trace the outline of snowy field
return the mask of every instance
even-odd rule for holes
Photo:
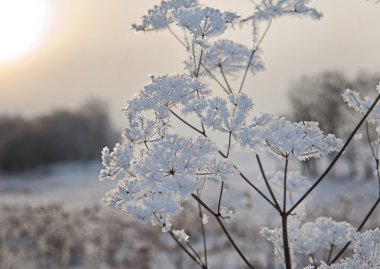
[[[105,269],[118,268],[188,268],[194,264],[180,252],[169,238],[164,236],[158,229],[149,225],[138,225],[124,214],[95,209],[107,190],[113,186],[116,182],[98,182],[99,161],[85,164],[79,163],[62,164],[15,175],[0,175],[0,206],[5,213],[0,218],[0,223],[6,227],[14,227],[14,220],[27,220],[12,232],[17,237],[26,232],[44,246],[34,251],[26,264],[25,257],[18,252],[3,252],[10,262],[1,264],[5,268],[42,268],[38,261],[43,260],[39,255],[51,247],[50,236],[64,243],[65,247],[56,249],[47,256],[50,268],[78,268],[82,269],[93,268]],[[255,261],[263,268],[279,268],[275,261],[268,262],[272,254],[271,247],[258,232],[263,225],[278,226],[276,213],[239,178],[231,180],[227,185],[228,190],[223,197],[223,201],[237,211],[236,220],[229,228],[236,240],[246,253],[255,253]],[[357,226],[376,198],[377,190],[377,183],[375,179],[367,180],[351,180],[342,176],[336,176],[327,179],[320,185],[312,196],[306,210],[310,219],[323,215],[331,216],[337,220],[351,219],[353,225]],[[210,250],[210,261],[219,268],[241,268],[241,260],[231,249],[216,225],[206,225]],[[239,168],[265,192],[265,185],[257,179],[258,169],[254,155],[244,152],[232,153],[232,158]],[[202,249],[200,238],[196,236],[198,224],[196,218],[182,215],[178,224],[195,234],[193,238],[195,247]],[[204,190],[203,197],[211,205],[216,206],[220,185],[213,183]],[[263,163],[266,170],[281,169],[283,163],[264,156]],[[82,247],[83,256],[78,261],[67,255],[69,247]],[[380,214],[374,214],[369,222],[368,228],[378,224]],[[120,240],[117,250],[112,248],[112,240]],[[299,169],[295,164],[290,164],[290,171]],[[50,224],[45,224],[46,213],[50,218]],[[110,258],[103,253],[112,253]],[[9,204],[15,211],[9,211]],[[194,201],[189,201],[194,209]],[[52,203],[58,207],[51,207]],[[88,211],[84,208],[93,208]],[[4,237],[6,233],[0,234]]]

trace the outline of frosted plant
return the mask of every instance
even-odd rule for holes
[[[181,8],[187,8],[195,6],[198,4],[198,0],[171,0],[167,1],[161,1],[161,3],[148,10],[148,15],[142,16],[142,23],[139,25],[134,23],[132,26],[136,31],[140,31],[161,30],[167,28],[174,20],[172,13],[172,11]]]
[[[368,96],[363,100],[358,92],[348,89],[347,89],[343,95],[344,100],[350,108],[352,108],[356,111],[361,113],[364,114],[368,111],[372,103]],[[373,123],[380,124],[380,106],[378,105],[376,106],[375,106],[371,114],[368,118],[368,121]],[[380,89],[380,84],[378,84],[377,86],[377,90],[379,93]]]
[[[380,231],[377,227],[376,229],[367,231],[363,233],[357,232],[352,234],[351,238],[353,241],[353,245],[354,253],[352,257],[346,258],[341,260],[337,263],[329,265],[324,262],[318,267],[310,266],[304,268],[307,269],[376,269],[380,268]]]
[[[230,12],[222,12],[218,9],[207,7],[200,8],[199,6],[194,8],[182,8],[177,11],[176,15],[178,22],[178,26],[179,26],[187,30],[192,34],[195,39],[203,39],[218,36],[222,34],[227,30],[229,25],[233,25],[239,20],[239,16],[234,13]]]
[[[281,227],[273,229],[266,228],[261,231],[273,244],[275,252],[287,269],[298,267],[295,258],[300,255],[313,256],[318,249],[326,250],[344,246],[335,256],[329,255],[325,262],[336,262],[348,246],[346,236],[353,228],[346,222],[337,222],[325,217],[316,218],[315,222],[302,223],[304,202],[326,177],[345,150],[370,112],[374,109],[373,120],[378,112],[375,106],[380,97],[371,105],[370,101],[363,101],[355,94],[348,94],[346,98],[352,106],[357,99],[357,109],[365,114],[344,144],[332,134],[325,135],[316,122],[292,122],[282,117],[256,111],[251,98],[244,87],[248,72],[255,74],[263,69],[264,64],[260,58],[261,43],[269,29],[273,19],[288,15],[310,17],[318,20],[322,14],[310,6],[308,0],[263,0],[256,4],[251,15],[244,19],[236,13],[202,5],[193,0],[172,0],[163,2],[149,10],[140,23],[132,26],[137,31],[155,31],[167,29],[184,48],[188,58],[185,74],[150,76],[151,81],[132,98],[128,100],[123,111],[127,121],[121,140],[112,151],[106,147],[102,153],[103,167],[99,175],[101,180],[110,179],[116,181],[114,188],[108,192],[104,201],[110,205],[126,212],[138,220],[156,225],[171,236],[181,249],[201,268],[208,268],[208,239],[206,225],[217,224],[233,248],[248,268],[255,268],[253,261],[256,257],[248,257],[235,241],[229,230],[228,223],[239,219],[235,215],[240,209],[230,205],[223,196],[226,182],[241,180],[277,213],[281,221]],[[318,179],[312,184],[298,173],[288,171],[289,163],[325,156],[335,152],[335,157]],[[174,227],[173,218],[180,214],[187,214],[189,200],[196,202],[203,245],[203,254],[182,227]],[[257,178],[265,183],[266,191],[241,171],[238,164],[230,158],[230,151],[247,148],[254,154],[261,175]],[[225,38],[224,34],[230,29],[237,30],[235,25],[247,26],[250,19],[254,21],[254,32],[259,36],[250,49],[239,43]],[[266,172],[259,156],[265,151],[269,152],[268,156],[283,165],[283,171]],[[379,198],[356,230],[360,231],[380,201]],[[269,20],[266,30],[260,35],[256,28],[258,22]],[[237,85],[231,84],[231,80],[241,78]],[[224,146],[219,146],[221,141],[225,141]],[[314,266],[320,265],[313,259]],[[214,221],[208,220],[209,215]]]
[[[230,40],[219,40],[208,46],[204,51],[202,60],[204,65],[211,71],[221,71],[225,75],[231,75],[236,74],[240,72],[247,67],[246,66],[245,63],[249,62],[251,55],[251,50],[245,46],[241,44],[236,43]],[[249,68],[252,73],[256,73],[264,69],[264,65],[260,58],[260,53],[256,52],[253,59],[250,62]],[[189,62],[185,63],[187,67],[192,67],[192,58]],[[204,71],[199,75],[211,75],[205,71]]]
[[[268,147],[269,151],[277,157],[284,158],[296,158],[302,161],[312,158],[317,158],[323,155],[326,155],[332,152],[337,151],[341,148],[342,144],[340,139],[336,139],[334,135],[331,134],[324,136],[322,131],[318,127],[318,123],[314,122],[303,122],[293,123],[281,117],[280,119],[274,120],[265,126],[262,132],[262,137]]]
[[[255,5],[255,13],[247,19],[264,20],[268,20],[286,15],[305,16],[309,16],[314,19],[320,19],[322,16],[322,14],[314,8],[309,7],[308,5],[311,0],[265,0]]]
[[[293,258],[300,254],[309,256],[313,258],[315,263],[315,255],[320,250],[329,250],[335,247],[341,247],[349,241],[348,237],[353,230],[352,226],[346,222],[338,222],[334,221],[330,218],[324,217],[319,217],[313,222],[306,222],[302,224],[302,214],[300,211],[297,216],[292,217],[289,221],[288,226],[289,245]],[[266,227],[261,230],[261,234],[269,240],[273,245],[275,254],[282,260],[285,260],[283,250],[282,228],[271,229]]]

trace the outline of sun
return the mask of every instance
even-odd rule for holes
[[[0,0],[0,64],[20,58],[36,47],[43,38],[48,28],[49,22],[51,15],[51,5],[49,0]]]

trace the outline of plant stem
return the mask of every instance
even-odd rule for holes
[[[177,34],[175,34],[175,32],[171,29],[169,25],[168,24],[167,28],[169,31],[177,41],[181,43],[181,45],[182,45],[187,49],[185,50],[189,50],[189,46],[183,41],[181,41],[183,40],[179,38]]]
[[[224,225],[221,219],[219,214],[215,212],[198,197],[197,195],[193,194],[192,193],[192,197],[201,205],[212,215],[213,215],[222,229],[227,238],[236,251],[243,260],[247,266],[251,269],[256,269],[250,263],[232,238],[230,234]]]
[[[270,185],[265,173],[263,166],[261,162],[261,160],[258,154],[256,154],[256,159],[258,163],[261,173],[270,194],[274,202],[276,207],[278,210],[279,211],[281,210],[277,200]]]
[[[227,79],[227,77],[226,77],[221,64],[219,64],[219,68],[223,78],[225,82],[230,93],[232,94],[233,92],[231,88]]]
[[[169,231],[170,236],[174,239],[177,244],[191,259],[203,269],[207,269],[208,268],[204,263],[200,261],[193,255],[190,252],[177,238],[173,233],[174,232]]]
[[[198,203],[199,216],[200,220],[202,236],[203,240],[204,256],[205,264],[207,268],[208,265],[207,248],[206,240],[205,231],[203,220],[203,215],[201,205]]]
[[[211,77],[229,96],[231,94],[228,90],[216,77],[202,62],[201,65]]]
[[[250,181],[248,179],[243,173],[239,171],[237,167],[234,164],[235,169],[237,169],[239,173],[239,174],[246,182],[247,183],[257,192],[271,205],[280,213],[281,213],[281,210],[278,208],[276,206],[267,196]]]
[[[284,253],[286,269],[290,269],[292,268],[291,263],[291,256],[290,254],[289,243],[287,223],[288,214],[286,212],[286,205],[287,201],[286,197],[287,189],[287,180],[288,162],[288,158],[287,156],[285,160],[284,177],[283,200],[283,209],[281,215],[282,225],[283,241]]]
[[[330,171],[334,166],[346,149],[356,133],[361,126],[367,118],[380,99],[380,94],[379,94],[366,113],[356,126],[343,146],[339,152],[335,157],[333,160],[323,173],[318,179],[306,192],[291,208],[287,213],[287,214],[291,214],[303,201],[323,180]]]
[[[172,114],[178,119],[186,125],[195,131],[206,137],[207,137],[205,133],[205,132],[204,128],[202,131],[191,124],[180,116],[173,111],[174,110],[169,109]]]
[[[251,55],[245,70],[241,84],[239,89],[238,94],[240,94],[243,88],[246,78],[249,68],[252,62],[254,56],[258,49],[260,45],[267,33],[271,25],[272,21],[272,19],[270,19],[268,24],[264,33],[257,44],[252,51]]]
[[[219,198],[218,203],[218,207],[217,214],[220,215],[220,210],[222,197],[224,186],[224,181],[222,181],[221,185]]]
[[[327,259],[326,263],[329,264],[330,264],[331,259],[332,255],[335,245],[333,244],[331,244]]]

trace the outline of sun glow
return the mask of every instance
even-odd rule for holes
[[[0,0],[0,64],[14,60],[28,53],[31,49],[35,48],[42,39],[47,30],[49,21],[51,17],[51,5],[49,0]]]

